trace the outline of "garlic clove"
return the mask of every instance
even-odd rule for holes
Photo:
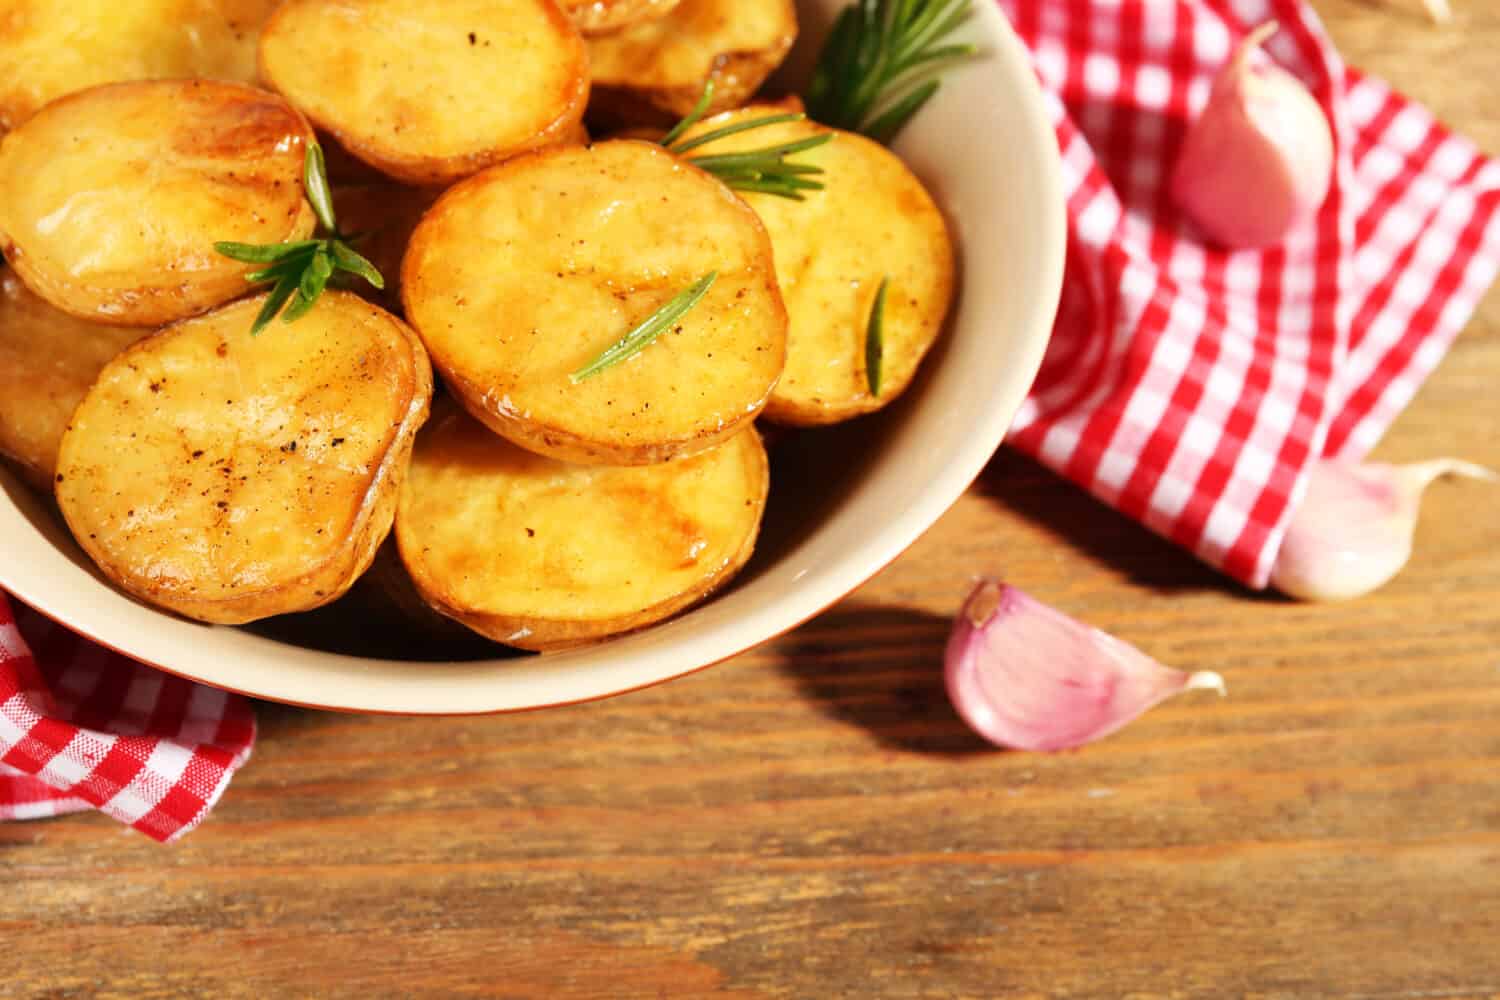
[[[1299,80],[1274,64],[1252,64],[1252,55],[1278,28],[1273,21],[1250,33],[1215,82],[1207,105],[1187,132],[1171,181],[1170,194],[1176,206],[1199,226],[1210,239],[1231,249],[1264,247],[1280,242],[1292,227],[1314,216],[1328,194],[1334,167],[1334,138],[1324,111]]]
[[[1427,486],[1440,477],[1456,476],[1497,481],[1496,474],[1478,465],[1453,459],[1440,459],[1401,466],[1378,463],[1358,464],[1329,459],[1316,464],[1311,471],[1307,492],[1291,519],[1271,572],[1270,584],[1289,596],[1306,600],[1340,600],[1361,596],[1377,589],[1396,575],[1408,562],[1421,498]]]
[[[1008,585],[984,579],[975,587],[957,618],[945,653],[946,681],[949,697],[961,717],[982,737],[997,745],[1023,750],[1052,751],[1077,747],[1113,733],[1168,697],[1191,689],[1213,689],[1224,695],[1224,681],[1212,671],[1190,674],[1167,668],[1130,645],[1072,619]]]

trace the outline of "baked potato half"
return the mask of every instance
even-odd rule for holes
[[[202,312],[245,293],[247,266],[216,253],[214,242],[272,243],[310,235],[316,219],[302,192],[303,157],[311,132],[305,120],[279,96],[243,85],[199,79],[112,84],[75,93],[51,104],[0,141],[0,249],[24,282],[55,307],[86,320],[132,326],[157,326]]]
[[[551,145],[572,132],[582,118],[589,92],[586,50],[577,28],[552,0],[434,0],[418,5],[405,0],[286,0],[263,28],[258,52],[262,76],[350,153],[400,181],[421,185],[444,185],[527,150]]]
[[[539,456],[497,437],[458,408],[444,403],[418,438],[409,475],[401,491],[395,533],[402,558],[420,595],[438,611],[501,643],[531,650],[557,649],[644,627],[698,602],[731,579],[748,560],[757,536],[768,489],[768,462],[756,430],[747,428],[716,448],[687,459],[646,467],[578,466]]]
[[[474,417],[526,449],[571,462],[625,465],[652,464],[704,450],[734,435],[759,413],[782,371],[787,317],[776,284],[770,242],[755,213],[719,181],[648,142],[611,141],[589,147],[545,150],[498,166],[447,191],[418,226],[403,264],[402,289],[408,320],[418,329],[447,385]],[[718,275],[702,299],[648,347],[595,376],[575,381],[577,372],[670,301],[711,273]]]
[[[148,332],[139,328],[109,326],[84,322],[51,307],[27,288],[11,270],[0,270],[0,453],[15,462],[27,479],[50,495],[60,442],[71,415],[105,365],[116,355]]]
[[[562,7],[571,17],[585,35],[604,34],[663,16],[678,4],[679,0],[561,0]]]
[[[239,623],[320,606],[342,595],[367,567],[388,532],[415,433],[428,414],[432,388],[430,367],[416,335],[396,317],[350,293],[329,290],[295,326],[276,323],[254,336],[249,330],[264,297],[247,299],[161,330],[110,361],[76,410],[62,441],[55,482],[58,504],[77,541],[109,579],[137,597],[201,621]]]
[[[710,112],[736,108],[750,99],[771,72],[785,59],[797,36],[798,26],[793,0],[684,0],[663,17],[589,40],[589,60],[595,94],[594,110],[608,120],[634,124],[671,123],[692,109],[711,79],[716,87]]]
[[[796,161],[822,167],[824,190],[807,192],[802,202],[749,191],[742,195],[764,222],[773,243],[779,285],[790,316],[786,367],[763,412],[767,419],[798,426],[830,424],[876,410],[902,394],[943,327],[954,293],[954,253],[945,220],[925,188],[900,159],[883,146],[864,137],[804,121],[752,129],[695,149],[693,155],[729,153],[791,142],[832,130],[832,141],[794,156]],[[877,393],[873,393],[866,362],[866,334],[878,289],[888,279]],[[711,118],[689,130],[688,137],[785,110],[781,105],[752,106]]]
[[[252,83],[256,81],[256,47],[259,29],[279,0],[14,0],[0,4],[0,132],[19,126],[43,106],[61,96],[101,84],[136,80],[198,77]]]

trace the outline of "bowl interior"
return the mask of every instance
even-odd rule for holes
[[[984,55],[948,73],[941,91],[904,133],[896,147],[946,212],[959,248],[960,292],[949,328],[906,396],[879,415],[827,430],[798,435],[774,449],[771,505],[756,557],[731,589],[688,615],[600,646],[542,657],[505,656],[488,645],[433,662],[422,651],[388,645],[339,606],[249,629],[206,626],[156,611],[115,591],[98,576],[49,508],[6,469],[0,469],[0,585],[44,613],[113,648],[177,674],[260,697],[328,708],[413,713],[494,712],[569,703],[640,688],[715,663],[794,627],[848,594],[902,552],[957,499],[999,444],[1039,367],[1060,289],[1065,236],[1056,143],[1024,52],[994,5],[980,0],[967,31]],[[829,23],[845,0],[802,0],[803,36],[782,77],[803,80]]]

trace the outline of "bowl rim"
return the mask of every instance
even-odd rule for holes
[[[966,446],[952,456],[939,478],[930,481],[927,501],[892,518],[873,539],[865,561],[841,580],[828,584],[799,610],[775,616],[769,628],[747,628],[724,649],[684,669],[677,663],[638,682],[605,684],[576,697],[562,697],[495,706],[466,707],[459,698],[437,698],[416,707],[394,707],[353,696],[336,703],[304,700],[255,684],[226,683],[211,670],[197,671],[163,663],[140,643],[121,642],[96,634],[100,629],[78,624],[58,602],[26,596],[24,603],[51,620],[101,646],[168,674],[228,692],[293,706],[345,713],[406,716],[481,716],[564,707],[630,693],[688,676],[739,656],[797,628],[839,603],[895,561],[954,505],[978,477],[1004,439],[1025,394],[1040,367],[1060,299],[1066,247],[1066,221],[1061,158],[1040,85],[1031,67],[1030,57],[997,5],[982,2],[975,7],[975,20],[986,43],[1000,50],[991,54],[996,70],[1007,78],[1008,92],[1032,145],[1049,158],[1048,169],[1038,171],[1044,231],[1038,233],[1040,283],[1020,324],[1043,332],[1025,341],[1022,349],[1009,357],[1013,368],[1026,376],[969,431]],[[318,651],[319,656],[367,664],[387,663],[381,659]],[[5,560],[0,560],[0,585],[15,594]],[[476,667],[504,663],[510,670],[523,661],[480,660],[463,666]],[[616,646],[650,634],[650,630],[614,639]],[[443,664],[402,664],[405,669],[429,669]],[[553,663],[570,655],[563,652],[547,659]],[[0,470],[0,478],[16,479],[8,470]],[[278,644],[276,640],[256,637],[261,642]]]

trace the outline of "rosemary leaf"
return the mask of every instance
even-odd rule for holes
[[[322,293],[334,270],[333,260],[326,248],[319,248],[313,255],[312,259],[302,274],[299,285],[299,291],[302,298],[308,301],[310,307]]]
[[[973,14],[972,0],[856,0],[840,13],[823,47],[806,98],[809,114],[816,120],[835,127],[859,132],[888,143],[937,90],[943,64],[972,56],[978,51],[972,44],[948,42]]]
[[[741,132],[772,125],[803,120],[806,115],[790,112],[741,122],[715,129],[685,141],[680,142],[667,146],[672,151],[680,155],[698,147]]]
[[[881,389],[884,346],[884,316],[890,277],[886,276],[882,280],[875,297],[870,313],[865,340],[865,363],[867,384],[872,397],[878,397]]]
[[[284,275],[299,276],[308,265],[313,255],[313,251],[309,251],[286,257],[266,268],[256,271],[250,272],[245,275],[247,282],[254,284],[278,280]]]
[[[362,278],[378,290],[386,288],[384,278],[371,262],[350,247],[342,240],[332,242],[331,251],[336,265],[339,270],[350,272]]]
[[[215,251],[221,255],[239,261],[249,263],[267,263],[279,260],[294,254],[315,248],[322,241],[316,240],[304,240],[278,244],[258,245],[233,242],[218,242],[214,244]]]
[[[712,271],[670,300],[644,321],[591,361],[571,374],[570,378],[575,384],[600,373],[629,358],[643,350],[674,325],[704,297],[717,279],[718,271]]]
[[[661,145],[701,169],[716,176],[731,189],[764,193],[802,201],[801,191],[821,189],[822,185],[798,180],[797,175],[822,174],[822,167],[788,162],[788,157],[820,146],[832,139],[833,133],[823,133],[799,140],[737,153],[686,156],[689,152],[731,136],[763,127],[806,120],[806,115],[799,113],[781,113],[719,127],[687,140],[681,137],[701,119],[712,101],[713,85],[710,80],[696,106],[661,141]]]
[[[670,149],[680,136],[698,122],[703,117],[711,103],[715,87],[711,79],[705,83],[703,91],[698,101],[690,112],[659,141],[661,145]]]
[[[331,189],[327,179],[325,158],[320,146],[316,141],[307,146],[304,162],[304,190],[321,226],[336,237],[338,232],[332,199]]]
[[[287,275],[279,279],[252,325],[251,330],[252,336],[257,334],[278,314],[291,296],[297,290],[298,282],[294,276]]]

